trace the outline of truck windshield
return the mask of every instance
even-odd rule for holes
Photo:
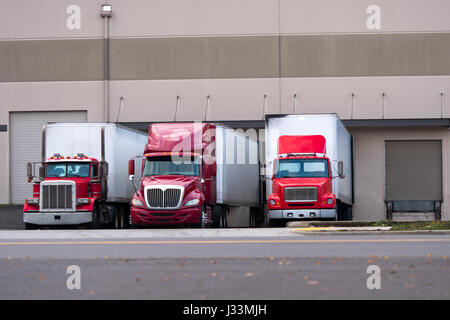
[[[280,159],[275,162],[275,173],[274,177],[277,178],[324,178],[329,177],[328,166],[328,159]]]
[[[172,157],[168,156],[166,157],[147,157],[145,163],[144,167],[143,176],[168,175],[199,176],[199,167],[198,158],[193,157],[183,158],[183,160],[177,161],[172,161]]]
[[[89,177],[89,172],[90,164],[88,163],[62,162],[60,163],[47,163],[46,170],[47,177]]]

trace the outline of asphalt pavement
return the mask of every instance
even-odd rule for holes
[[[289,228],[271,229],[155,229],[133,230],[72,230],[0,231],[0,299],[205,299],[450,299],[450,235],[369,235],[365,236],[347,235],[306,235],[293,232]],[[78,267],[80,289],[68,289],[67,282],[72,275],[66,271],[69,266]],[[372,274],[374,266],[380,271],[380,282],[373,281]],[[373,285],[377,282],[380,288],[368,289],[368,281]]]

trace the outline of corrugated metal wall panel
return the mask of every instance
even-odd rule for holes
[[[27,182],[26,171],[26,163],[32,161],[40,161],[41,157],[41,134],[42,126],[48,122],[87,122],[87,111],[79,111],[63,112],[11,112],[9,121],[10,161],[10,188],[11,202],[14,204],[22,204],[24,200],[32,195],[32,185]]]
[[[439,140],[407,140],[403,141],[385,141],[385,201],[429,200],[442,200],[442,142]]]

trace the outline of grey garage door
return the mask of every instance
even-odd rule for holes
[[[14,204],[22,204],[24,200],[32,195],[32,186],[27,182],[26,171],[26,163],[32,161],[40,161],[41,153],[41,138],[42,126],[48,122],[87,122],[87,112],[83,111],[75,111],[73,112],[11,112],[9,120],[10,158],[10,188],[11,202]]]
[[[385,193],[386,201],[438,201],[442,200],[442,142],[439,140],[408,140],[404,141],[385,141]]]

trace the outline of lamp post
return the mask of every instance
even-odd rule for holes
[[[110,69],[110,65],[109,61],[110,55],[109,30],[109,20],[112,15],[112,6],[109,4],[102,4],[101,7],[100,15],[104,20],[104,108],[103,112],[104,116],[104,122],[109,122],[109,87]]]

